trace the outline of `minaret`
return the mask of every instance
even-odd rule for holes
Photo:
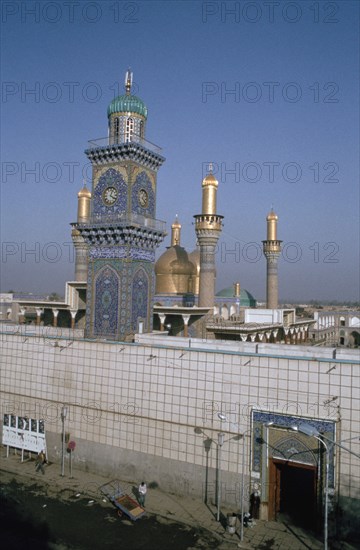
[[[71,234],[75,250],[75,281],[86,281],[87,277],[88,259],[87,261],[88,247],[85,241],[79,230],[74,227]],[[91,192],[87,188],[85,182],[83,187],[78,194],[78,200],[77,223],[88,223],[90,216]]]
[[[263,241],[263,251],[267,261],[267,303],[266,307],[269,309],[274,309],[278,308],[278,271],[277,266],[278,258],[281,252],[281,241],[277,239],[277,227],[278,217],[272,209],[271,210],[267,217],[267,240]]]
[[[89,210],[86,202],[79,203],[79,215],[85,211],[85,219],[73,225],[85,242],[88,248],[87,291],[85,334],[87,338],[103,338],[117,341],[132,340],[136,332],[152,332],[153,298],[155,286],[155,250],[166,236],[165,223],[156,219],[156,204],[157,172],[165,160],[159,147],[145,140],[145,129],[148,110],[143,100],[132,94],[132,74],[130,70],[126,73],[124,94],[113,99],[107,108],[108,136],[97,140],[91,140],[85,152],[92,165],[92,186]]]
[[[195,220],[195,229],[197,238],[200,248],[200,272],[198,307],[214,307],[215,283],[216,272],[215,265],[215,248],[221,233],[223,216],[216,214],[216,198],[218,182],[211,172],[211,165],[210,172],[202,181],[202,213],[194,216]]]

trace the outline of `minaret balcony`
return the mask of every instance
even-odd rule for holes
[[[79,229],[99,230],[100,229],[109,230],[109,228],[118,227],[116,228],[126,227],[130,227],[138,229],[141,228],[147,231],[154,231],[166,234],[166,222],[135,213],[117,213],[112,214],[104,213],[91,215],[89,219],[86,223],[73,223],[71,224],[74,228]]]
[[[263,250],[264,254],[279,254],[281,251],[281,245],[282,241],[280,240],[265,240],[267,241],[263,241]]]
[[[139,136],[133,134],[130,138],[124,139],[120,137],[112,137],[110,136],[89,141],[85,153],[91,162],[96,165],[104,164],[110,162],[126,160],[133,160],[150,168],[155,169],[159,168],[166,159],[161,154],[162,149],[156,145]]]
[[[194,216],[195,220],[195,230],[198,231],[204,230],[209,231],[221,231],[222,225],[223,216],[215,214],[200,214]]]
[[[95,222],[90,220],[89,223],[84,224],[74,223],[72,225],[80,234],[86,244],[94,246],[118,246],[123,245],[138,246],[152,250],[158,247],[161,243],[166,235],[164,222],[135,215],[123,217],[121,222],[115,218],[111,222],[109,216]]]

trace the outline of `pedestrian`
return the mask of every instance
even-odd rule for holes
[[[44,476],[45,472],[44,466],[47,462],[45,452],[44,454],[44,450],[43,450],[38,453],[36,462],[35,467],[36,472],[37,472],[41,471]]]
[[[251,494],[250,499],[250,511],[251,517],[255,519],[259,519],[260,503],[260,494],[258,490],[256,490]]]
[[[144,507],[145,503],[145,498],[147,491],[147,487],[145,482],[143,481],[142,481],[138,488],[138,499],[140,506]]]

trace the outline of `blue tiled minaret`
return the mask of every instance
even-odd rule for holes
[[[130,340],[139,329],[148,332],[152,330],[152,306],[155,283],[154,276],[155,249],[162,241],[165,235],[165,223],[156,219],[156,197],[157,171],[165,160],[159,148],[145,139],[145,126],[147,118],[147,109],[143,101],[131,93],[132,73],[127,71],[125,79],[125,94],[115,98],[108,107],[108,138],[90,141],[85,153],[92,164],[92,184],[90,217],[88,222],[73,224],[88,244],[88,273],[87,286],[86,337],[119,340]]]

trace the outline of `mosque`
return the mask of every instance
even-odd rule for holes
[[[50,460],[67,472],[70,456],[75,467],[130,482],[143,479],[165,491],[200,498],[211,509],[221,510],[222,502],[243,514],[256,492],[260,518],[266,520],[288,515],[293,522],[325,532],[323,539],[340,533],[352,540],[358,540],[359,494],[359,357],[356,349],[307,346],[308,332],[315,320],[295,318],[295,309],[279,309],[277,265],[282,246],[277,234],[278,217],[272,210],[266,218],[267,232],[262,248],[266,259],[266,308],[256,308],[256,299],[237,282],[216,294],[215,253],[224,218],[217,210],[218,183],[211,169],[202,182],[202,210],[194,218],[197,247],[189,253],[181,245],[181,225],[177,217],[171,227],[171,242],[167,250],[155,261],[155,252],[166,236],[165,223],[156,218],[157,173],[164,161],[160,148],[146,140],[147,109],[143,101],[131,93],[132,73],[126,72],[125,94],[113,99],[108,108],[108,137],[90,141],[85,153],[92,164],[92,186],[79,191],[77,220],[71,224],[75,253],[75,278],[66,283],[65,301],[18,299],[0,327],[2,346],[1,396],[3,413],[2,442],[9,454],[12,449],[33,452],[45,449]],[[36,322],[28,325],[30,313]]]
[[[258,342],[303,343],[307,341],[313,319],[295,319],[295,309],[279,309],[277,263],[282,248],[277,236],[278,217],[272,209],[267,218],[267,238],[263,242],[263,251],[267,261],[267,301],[265,309],[256,308],[256,299],[237,282],[216,293],[215,249],[222,230],[223,216],[217,213],[218,182],[212,172],[212,166],[202,182],[202,212],[194,216],[196,247],[190,254],[181,245],[181,224],[177,217],[171,227],[171,244],[155,263],[155,251],[166,236],[165,223],[156,219],[156,200],[157,172],[165,160],[159,147],[146,140],[147,107],[141,99],[131,93],[132,73],[127,71],[125,79],[125,94],[115,98],[108,106],[108,137],[100,140],[91,140],[85,152],[92,165],[92,191],[84,185],[78,194],[77,222],[72,223],[72,236],[75,252],[75,279],[66,283],[65,302],[56,303],[27,301],[23,299],[18,302],[18,321],[23,322],[31,309],[36,311],[36,323],[85,329],[85,337],[132,341],[135,333],[158,331],[174,336],[200,337]]]

